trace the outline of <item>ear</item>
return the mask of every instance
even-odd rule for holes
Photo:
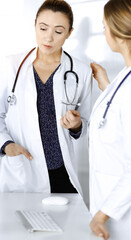
[[[120,37],[115,37],[116,40],[118,44],[124,44],[125,43],[125,39],[119,38]]]
[[[66,38],[67,40],[69,38],[74,29],[73,27],[68,34]]]
[[[119,42],[122,44],[125,43],[125,39],[123,39],[119,38]]]
[[[119,47],[119,49],[124,49],[126,45],[126,43],[125,39],[119,38],[118,37],[116,38],[117,44]]]

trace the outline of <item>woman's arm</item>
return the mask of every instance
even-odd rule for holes
[[[5,120],[8,113],[8,104],[7,99],[9,94],[8,91],[8,81],[11,77],[12,76],[12,72],[10,68],[10,64],[9,64],[8,60],[4,59],[0,63],[1,68],[0,69],[0,150],[2,147],[7,142],[11,142],[6,145],[4,149],[3,149],[6,155],[11,156],[15,156],[20,154],[24,154],[28,159],[32,159],[32,156],[28,153],[26,149],[25,149],[21,146],[15,143],[14,142],[14,141],[10,135],[6,125],[6,121]],[[2,151],[0,154],[3,155]],[[13,119],[10,120],[13,121]],[[7,70],[8,68],[8,72]]]

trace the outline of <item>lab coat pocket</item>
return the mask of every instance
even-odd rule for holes
[[[0,167],[0,191],[5,192],[22,192],[26,190],[27,180],[26,173],[25,175],[24,160],[24,156],[22,153],[21,155],[15,156],[10,157],[10,156],[5,155],[2,159]]]
[[[16,167],[16,168],[24,166],[23,165],[23,161],[24,163],[23,158],[23,154],[19,154],[21,155],[13,156],[8,156],[8,161],[9,165],[13,166],[11,167]]]

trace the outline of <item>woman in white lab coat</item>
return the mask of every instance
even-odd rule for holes
[[[58,192],[82,193],[77,174],[75,157],[73,150],[73,139],[76,139],[86,134],[86,127],[89,115],[90,107],[90,86],[91,68],[87,66],[77,59],[72,58],[73,64],[73,71],[76,72],[79,78],[78,87],[76,85],[76,79],[72,80],[73,76],[70,72],[67,76],[66,92],[65,93],[64,76],[65,72],[70,70],[71,66],[71,62],[69,57],[62,49],[64,42],[72,32],[73,16],[71,8],[65,1],[53,0],[47,0],[42,5],[37,12],[35,24],[37,43],[38,47],[32,51],[21,67],[15,89],[16,103],[11,105],[8,101],[13,100],[10,96],[16,74],[21,62],[25,57],[27,53],[11,56],[1,63],[0,80],[0,145],[1,149],[0,170],[0,192]],[[77,88],[75,99],[73,99]]]
[[[104,31],[107,42],[112,50],[113,51],[121,53],[124,58],[126,66],[110,84],[104,69],[99,65],[92,62],[91,66],[94,74],[94,78],[98,81],[98,85],[103,92],[97,100],[92,111],[90,125],[90,147],[89,151],[90,155],[90,210],[93,216],[93,218],[90,224],[91,228],[96,235],[103,237],[106,239],[116,240],[131,239],[131,0],[111,0],[104,6],[104,19],[103,21],[105,29]],[[109,106],[108,111],[105,113],[107,106]],[[116,89],[118,89],[115,95],[113,96]],[[121,83],[121,85],[118,90],[119,83]],[[107,221],[107,226],[105,225]]]

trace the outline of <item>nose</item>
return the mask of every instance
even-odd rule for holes
[[[46,39],[48,42],[52,42],[54,39],[53,35],[53,31],[52,30],[48,30],[46,33]]]

